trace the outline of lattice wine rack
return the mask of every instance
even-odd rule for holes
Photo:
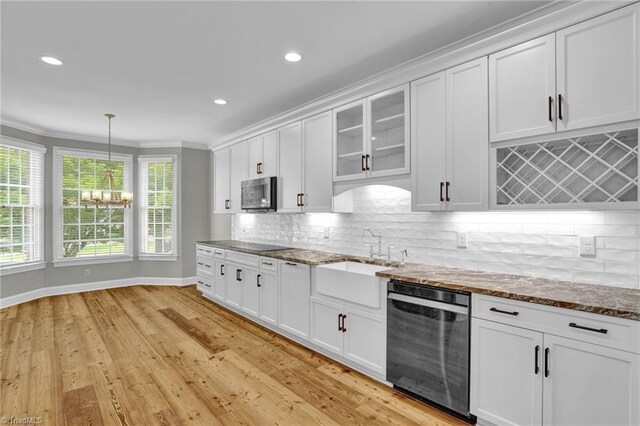
[[[496,148],[496,202],[498,206],[539,205],[578,205],[602,203],[621,203],[636,207],[639,197],[638,162],[638,128],[634,129],[531,144]]]

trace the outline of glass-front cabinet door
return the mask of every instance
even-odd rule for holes
[[[366,170],[365,163],[366,159],[365,144],[365,102],[362,100],[344,106],[334,110],[334,127],[335,131],[334,140],[334,181],[357,179],[365,177]]]
[[[369,156],[365,162],[368,167],[370,176],[383,176],[408,173],[410,161],[409,153],[409,123],[408,119],[409,113],[409,105],[408,84],[367,98],[369,130],[368,140],[369,144],[368,151]]]

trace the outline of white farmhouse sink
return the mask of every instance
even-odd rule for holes
[[[378,309],[381,305],[381,279],[375,276],[376,272],[389,269],[388,267],[351,262],[341,262],[332,264],[322,265],[318,266],[316,272],[316,290],[318,293]]]

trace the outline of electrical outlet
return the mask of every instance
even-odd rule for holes
[[[328,240],[330,237],[330,228],[325,226],[323,234],[323,238]]]
[[[579,236],[579,255],[583,257],[595,257],[596,253],[595,236]]]
[[[84,270],[84,275],[86,276],[90,276],[91,274],[91,270],[92,269],[88,268]]]
[[[459,231],[458,233],[457,231],[457,247],[460,248],[467,248],[467,234],[468,233]]]

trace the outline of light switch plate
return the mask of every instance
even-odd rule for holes
[[[595,236],[579,236],[579,255],[583,257],[595,257],[596,253]]]
[[[467,234],[468,233],[459,231],[458,233],[457,231],[457,247],[460,248],[467,248]]]

